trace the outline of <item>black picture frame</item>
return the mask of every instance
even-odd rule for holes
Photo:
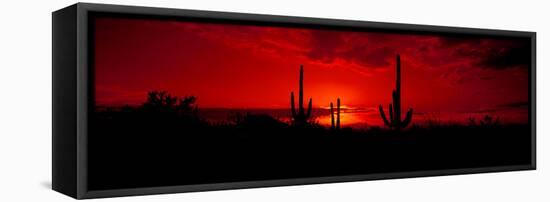
[[[83,3],[78,3],[52,13],[53,26],[52,31],[53,54],[52,58],[53,74],[53,93],[52,106],[53,110],[52,153],[52,189],[77,199],[155,194],[262,187],[311,184],[401,178],[465,174],[508,171],[529,170],[536,170],[536,32],[530,32],[481,29],[374,22],[265,15],[158,8]],[[531,63],[529,71],[529,96],[530,100],[529,111],[529,121],[531,129],[531,163],[525,165],[442,170],[344,176],[240,182],[139,188],[95,191],[87,189],[87,153],[88,113],[92,111],[93,85],[93,65],[90,59],[92,57],[89,18],[95,13],[105,13],[146,16],[158,18],[185,18],[206,20],[227,21],[243,23],[278,24],[283,24],[287,26],[336,28],[341,29],[364,30],[377,30],[420,33],[432,33],[484,35],[511,37],[527,37],[531,39]]]

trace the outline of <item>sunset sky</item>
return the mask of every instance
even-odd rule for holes
[[[168,90],[171,94],[180,96],[191,95],[197,96],[199,106],[203,108],[289,108],[290,91],[298,91],[299,65],[304,64],[304,96],[313,98],[313,107],[325,107],[340,97],[344,105],[352,107],[375,107],[382,103],[386,109],[391,100],[391,92],[395,85],[395,56],[400,53],[402,66],[402,104],[404,108],[413,107],[416,112],[470,112],[525,107],[528,101],[528,73],[530,57],[530,40],[514,38],[447,37],[443,35],[420,35],[373,32],[357,32],[299,28],[206,23],[98,17],[95,22],[95,92],[97,105],[136,105],[144,102],[147,90]]]

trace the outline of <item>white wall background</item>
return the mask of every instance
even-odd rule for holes
[[[435,0],[395,1],[391,0],[361,1],[340,0],[336,1],[261,0],[211,0],[167,1],[126,0],[122,1],[93,1],[89,2],[238,12],[330,18],[423,24],[515,30],[536,31],[538,42],[537,80],[538,124],[538,170],[530,171],[405,179],[269,188],[162,195],[105,199],[105,201],[237,201],[242,202],[253,201],[412,201],[550,201],[550,172],[549,147],[547,135],[550,130],[550,120],[545,115],[550,114],[550,93],[544,89],[550,88],[550,72],[548,58],[550,43],[550,27],[548,22],[550,6],[539,0],[509,1],[505,0],[493,1],[465,0],[449,2]],[[51,182],[51,12],[74,3],[68,0],[42,1],[6,1],[1,1],[0,22],[0,201],[70,201],[67,197],[50,190]]]

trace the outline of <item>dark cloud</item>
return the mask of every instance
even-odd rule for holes
[[[526,44],[521,44],[511,47],[504,48],[502,47],[498,48],[494,48],[488,52],[489,53],[478,62],[483,68],[500,69],[505,69],[517,67],[521,67],[526,68],[530,63],[531,52],[530,47]]]
[[[388,67],[390,64],[389,60],[395,53],[394,49],[390,48],[391,47],[368,48],[368,45],[361,46],[356,46],[346,51],[341,55],[345,57],[344,58],[354,62],[363,66],[374,68],[383,67]]]
[[[467,43],[478,44],[481,42],[481,39],[479,38],[465,37],[450,36],[446,37],[441,37],[439,38],[440,44],[440,46],[447,47],[452,47],[460,45]]]
[[[376,68],[385,67],[390,64],[390,60],[395,54],[395,49],[389,45],[380,46],[380,42],[385,42],[388,38],[383,38],[370,34],[360,34],[348,33],[344,34],[341,32],[318,30],[311,33],[311,47],[310,51],[307,55],[308,58],[325,63],[331,63],[338,59],[357,64],[366,68]]]
[[[318,30],[320,31],[315,31],[311,33],[311,44],[312,50],[306,55],[311,59],[320,61],[326,63],[330,63],[334,61],[334,59],[340,55],[337,49],[344,43],[343,38],[341,32],[328,31],[324,31]]]
[[[378,33],[348,33],[324,30],[315,30],[310,33],[310,50],[305,56],[313,60],[328,64],[334,63],[337,59],[356,64],[365,68],[383,68],[390,67],[395,54],[400,53],[413,60],[409,64],[435,68],[457,66],[469,66],[476,68],[500,70],[512,68],[528,68],[530,60],[530,44],[527,40],[512,38],[485,38],[469,36],[425,36]]]
[[[529,41],[518,39],[489,39],[466,37],[463,38],[459,37],[440,37],[440,47],[443,48],[454,49],[453,55],[464,58],[469,58],[475,66],[486,69],[491,69],[500,70],[519,67],[520,68],[527,68],[530,63],[530,56],[531,54]]]

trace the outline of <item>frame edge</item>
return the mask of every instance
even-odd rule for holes
[[[52,12],[52,116],[52,189],[56,191],[74,198],[77,197],[77,174],[76,170],[77,162],[76,152],[78,145],[76,141],[76,93],[76,54],[77,50],[76,43],[77,39],[76,26],[76,18],[77,4]]]
[[[77,115],[78,121],[77,144],[77,193],[75,198],[82,199],[123,196],[130,196],[154,194],[161,194],[219,190],[303,185],[326,183],[335,183],[387,179],[422,177],[455,175],[528,170],[536,170],[536,114],[535,107],[536,99],[536,73],[536,32],[455,27],[394,23],[375,22],[333,19],[315,18],[258,14],[250,14],[214,11],[205,11],[165,8],[128,6],[86,3],[77,3],[77,37],[77,87]],[[312,178],[302,178],[283,180],[273,180],[191,185],[121,189],[111,190],[87,190],[87,121],[87,113],[88,70],[93,67],[88,67],[88,47],[87,43],[89,39],[87,33],[88,13],[92,11],[130,13],[134,14],[161,15],[214,18],[228,18],[234,20],[249,20],[253,18],[259,22],[279,21],[279,22],[300,24],[306,22],[317,25],[332,24],[339,24],[351,27],[355,26],[392,29],[399,30],[408,30],[438,32],[455,32],[459,31],[469,34],[477,34],[481,35],[498,33],[502,36],[512,36],[531,37],[532,43],[532,70],[531,75],[532,93],[531,97],[532,109],[532,159],[531,164],[510,166],[441,170],[436,170],[415,172],[341,176]]]

